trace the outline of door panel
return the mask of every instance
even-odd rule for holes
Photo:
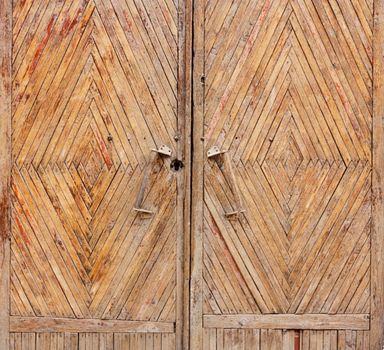
[[[202,227],[200,234],[196,223],[195,241],[198,246],[195,250],[196,268],[194,289],[201,292],[201,299],[194,299],[198,316],[193,315],[196,340],[202,323],[204,349],[259,346],[263,349],[293,348],[293,337],[286,336],[277,329],[301,329],[302,349],[333,349],[331,341],[341,348],[368,349],[372,295],[371,260],[372,189],[373,11],[373,3],[364,1],[315,1],[305,0],[253,1],[198,1],[195,16],[197,35],[195,46],[196,87],[195,98],[203,107],[196,107],[196,127],[203,127],[201,147],[198,160],[204,168],[204,182],[200,183],[204,198],[201,217],[195,219]],[[268,346],[259,333],[260,328],[264,334],[273,333]],[[356,339],[365,338],[365,345]]]
[[[384,294],[383,183],[384,121],[383,1],[367,0],[242,0],[152,0],[53,0],[0,0],[0,300],[0,348],[9,349],[264,349],[381,349],[383,345]],[[170,146],[172,156],[152,152],[163,145]]]
[[[183,225],[182,202],[177,203],[178,196],[183,196],[184,189],[176,184],[182,178],[170,168],[171,158],[183,158],[183,150],[174,135],[182,140],[184,123],[178,110],[179,40],[178,5],[173,2],[123,1],[13,1],[12,90],[12,137],[10,310],[12,335],[10,348],[49,349],[75,349],[123,348],[144,349],[155,343],[162,349],[174,349],[181,340],[181,325],[183,286],[175,271],[182,271],[183,249],[176,233]],[[172,157],[163,156],[152,151],[164,144],[172,149]],[[144,191],[143,203],[135,203],[140,191]],[[138,205],[154,213],[144,213],[134,210]]]

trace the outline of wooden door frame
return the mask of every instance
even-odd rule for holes
[[[10,186],[11,164],[11,85],[12,37],[12,0],[0,0],[0,197],[0,299],[0,349],[9,349],[9,320],[10,300],[9,289],[10,267]]]
[[[183,0],[179,2],[178,15],[178,82],[177,86],[178,106],[177,136],[178,140],[176,153],[178,158],[183,160],[184,168],[176,174],[177,188],[177,208],[176,217],[177,250],[176,259],[177,263],[176,272],[177,279],[176,320],[176,343],[177,349],[189,349],[189,294],[190,286],[189,282],[190,270],[190,222],[191,214],[190,207],[191,190],[192,114],[191,100],[192,86],[192,12],[193,0]],[[10,250],[11,228],[11,198],[10,194],[12,161],[11,142],[11,130],[12,70],[12,0],[0,0],[0,196],[0,335],[0,349],[9,349],[11,325],[10,318]],[[113,328],[117,325],[113,322],[109,325]]]
[[[372,148],[373,146],[372,165],[372,215],[371,264],[371,331],[370,338],[371,350],[382,349],[384,345],[384,256],[384,165],[384,38],[384,0],[374,0],[374,20],[373,43],[373,133]]]
[[[371,293],[370,350],[382,350],[384,343],[384,193],[384,39],[384,0],[374,0],[374,27],[373,50],[373,74],[374,80],[373,103],[372,182],[372,198],[371,273]],[[203,268],[202,264],[203,254],[203,224],[204,192],[204,161],[205,157],[204,138],[204,94],[205,90],[204,49],[204,4],[205,0],[194,0],[193,16],[194,20],[193,29],[194,33],[193,84],[193,131],[192,177],[191,252],[191,264],[190,339],[191,349],[202,349],[203,339]]]
[[[193,0],[183,0],[179,2],[178,23],[178,81],[177,94],[178,98],[177,102],[178,108],[178,132],[182,139],[178,143],[177,155],[178,159],[182,158],[184,166],[184,171],[178,173],[177,182],[177,223],[176,227],[178,240],[177,245],[178,249],[177,256],[177,276],[179,296],[176,302],[176,308],[179,312],[176,316],[176,334],[180,335],[176,340],[176,349],[189,350],[190,310],[190,272],[191,218],[191,195],[192,133],[192,48],[193,35],[192,26],[192,18]]]

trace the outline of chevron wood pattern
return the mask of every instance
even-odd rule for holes
[[[93,350],[132,349],[269,349],[380,349],[383,345],[384,291],[383,224],[383,91],[384,2],[373,0],[0,0],[0,113],[1,154],[0,163],[0,348],[17,350],[80,349]],[[171,158],[156,156],[150,151],[166,143],[185,164],[183,172],[171,171]],[[134,209],[142,182],[146,185],[142,206],[154,215],[139,213]],[[207,150],[216,146],[225,153],[208,159]]]
[[[364,2],[345,2],[345,6],[331,2],[297,1],[234,2],[220,18],[222,8],[219,3],[208,2],[206,12],[206,132],[208,145],[216,144],[225,149],[230,149],[246,213],[239,221],[228,221],[221,213],[230,210],[233,200],[221,168],[214,161],[206,164],[205,205],[204,277],[205,313],[369,313],[371,192],[372,58],[371,52],[372,24],[372,9]],[[348,19],[354,20],[355,39],[349,29]],[[353,11],[357,6],[362,10],[357,16]]]
[[[13,1],[12,155],[13,159],[12,179],[11,314],[17,316],[131,320],[176,322],[176,179],[166,160],[158,158],[151,168],[144,204],[156,213],[152,216],[143,216],[132,209],[139,190],[144,168],[150,157],[151,149],[164,143],[176,150],[175,135],[177,131],[178,5],[172,1],[142,1],[54,0]]]
[[[373,1],[353,1],[282,0],[274,1],[212,1],[201,2],[204,15],[202,37],[204,87],[203,91],[204,109],[203,113],[205,152],[213,146],[228,151],[238,184],[242,207],[236,208],[236,194],[220,156],[205,161],[204,172],[203,315],[238,315],[239,325],[244,314],[370,314],[371,301],[372,121],[373,78],[372,73]],[[225,334],[237,344],[247,344],[244,331],[223,331],[218,348],[236,348],[225,343]],[[351,331],[346,335],[336,336],[348,343],[349,348],[369,348],[354,343],[357,334]],[[227,218],[224,213],[246,209],[238,218]],[[332,348],[308,345],[305,349]],[[283,333],[276,333],[280,342]]]

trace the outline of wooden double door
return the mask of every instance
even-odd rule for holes
[[[0,0],[0,194],[0,349],[29,350],[174,350],[289,349],[316,350],[381,350],[384,322],[384,213],[383,209],[384,131],[384,2],[379,0]]]

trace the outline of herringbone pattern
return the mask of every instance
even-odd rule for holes
[[[132,209],[139,189],[145,163],[149,161],[150,149],[165,143],[175,148],[174,136],[177,123],[176,81],[177,69],[177,6],[171,1],[148,2],[142,1],[48,1],[14,1],[13,90],[13,159],[12,192],[13,206],[12,223],[12,314],[24,316],[59,316],[64,317],[175,321],[176,247],[175,225],[176,189],[174,177],[162,160],[158,160],[151,171],[145,204],[157,213],[145,218]]]
[[[372,3],[364,1],[279,0],[275,1],[207,1],[205,14],[206,60],[205,118],[207,147],[214,145],[229,150],[246,212],[237,220],[228,220],[222,213],[233,211],[235,201],[222,170],[215,161],[207,161],[205,184],[205,235],[204,248],[205,314],[267,313],[370,313],[371,149],[372,109]]]

